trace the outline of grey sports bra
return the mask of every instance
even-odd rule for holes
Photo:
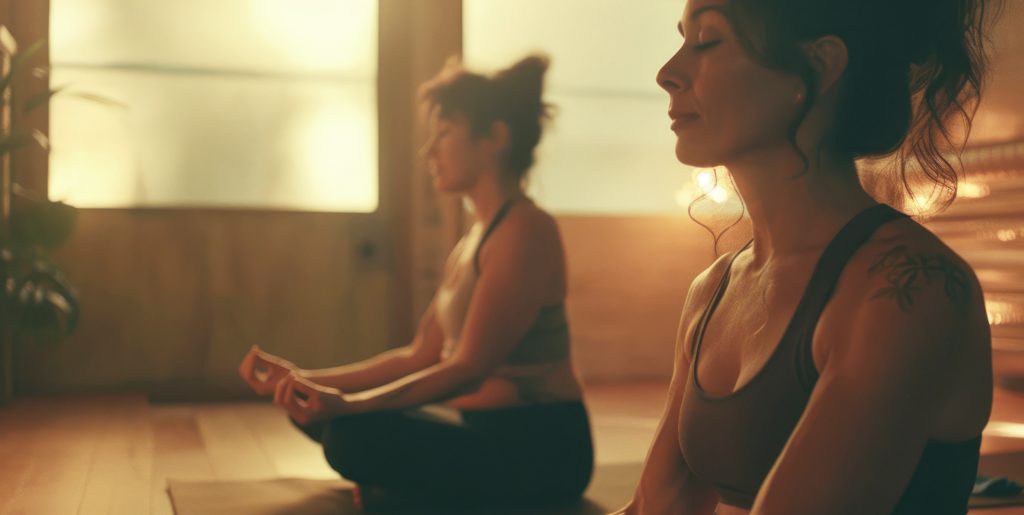
[[[515,203],[517,199],[510,199],[501,208],[487,226],[472,252],[466,252],[465,245],[470,244],[475,236],[472,231],[464,237],[454,249],[446,267],[444,283],[438,291],[435,307],[438,320],[445,334],[445,341],[442,357],[448,357],[453,353],[458,344],[479,274],[479,256],[481,248]],[[510,366],[521,366],[553,363],[567,360],[570,355],[570,337],[564,302],[542,307],[531,327],[503,364]]]

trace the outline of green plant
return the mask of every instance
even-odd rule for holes
[[[71,333],[77,324],[80,312],[76,293],[62,272],[50,259],[51,252],[69,238],[72,232],[76,215],[75,209],[63,203],[35,199],[19,193],[15,185],[10,232],[0,239],[0,280],[4,286],[0,290],[0,305],[4,311],[4,319],[11,327],[13,338],[17,341],[32,341],[40,343],[55,343]]]
[[[3,74],[0,78],[0,125],[0,173],[0,276],[0,399],[0,403],[13,397],[13,345],[22,342],[58,342],[73,331],[79,319],[80,311],[76,293],[65,276],[50,258],[52,251],[66,241],[72,233],[76,217],[76,209],[63,203],[33,196],[16,182],[16,175],[11,165],[11,154],[16,150],[30,145],[49,146],[45,135],[38,131],[26,131],[17,126],[15,113],[24,115],[46,104],[59,89],[46,91],[23,102],[17,102],[15,83],[31,58],[42,46],[42,41],[19,52],[15,51],[16,44],[5,27],[0,26],[0,43],[7,52],[3,57]]]

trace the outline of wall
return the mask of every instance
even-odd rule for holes
[[[409,180],[416,163],[417,131],[415,88],[461,46],[459,1],[412,2],[402,0],[380,0],[379,126],[380,134],[380,209],[371,215],[259,211],[100,209],[82,210],[75,237],[56,257],[80,292],[84,311],[80,328],[69,340],[55,347],[21,347],[17,355],[19,394],[134,389],[165,398],[231,397],[245,392],[236,372],[237,362],[253,342],[292,358],[302,366],[324,366],[356,360],[408,341],[414,328],[416,301],[414,283],[430,276],[447,249],[423,244],[423,240],[444,240],[443,203]]]
[[[600,217],[596,216],[558,216],[568,258],[570,281],[568,308],[574,344],[575,364],[586,382],[601,382],[640,378],[660,380],[671,376],[673,362],[672,358],[679,317],[691,282],[715,258],[711,235],[684,215],[666,216]],[[748,231],[742,226],[723,241],[725,251],[737,248]]]

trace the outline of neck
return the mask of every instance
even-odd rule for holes
[[[755,263],[762,263],[774,256],[791,255],[824,247],[843,225],[856,214],[877,203],[865,191],[860,183],[854,161],[827,159],[823,154],[820,162],[809,152],[806,172],[803,163],[790,147],[776,150],[745,156],[727,165],[735,181],[738,192],[747,206],[753,230],[752,251]]]
[[[525,195],[517,182],[503,179],[504,174],[496,173],[488,173],[481,175],[472,188],[465,192],[464,196],[471,204],[473,215],[478,222],[485,224],[490,222],[505,203],[514,198],[523,198]]]

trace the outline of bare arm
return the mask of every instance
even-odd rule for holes
[[[702,481],[691,473],[681,453],[678,438],[678,424],[680,404],[685,389],[689,366],[684,357],[683,363],[678,360],[665,411],[645,462],[641,478],[631,502],[618,513],[625,515],[653,515],[664,514],[709,515],[713,513],[718,502],[717,495],[708,484]]]
[[[551,285],[560,280],[563,268],[552,266],[563,262],[561,243],[553,221],[524,210],[510,212],[507,219],[490,238],[486,255],[481,255],[481,274],[475,287],[459,345],[450,358],[379,388],[345,397],[356,412],[399,409],[448,399],[474,390],[500,365],[528,331],[551,292]]]
[[[330,368],[298,371],[299,375],[315,383],[349,393],[361,392],[382,386],[414,373],[425,369],[439,362],[444,335],[436,320],[434,312],[434,305],[432,301],[421,321],[416,336],[411,344],[384,352],[364,361]]]
[[[710,298],[714,284],[724,273],[727,255],[722,257],[696,279],[692,284],[685,303],[676,342],[674,371],[665,411],[647,456],[641,478],[632,500],[619,514],[626,515],[657,515],[661,514],[708,515],[713,514],[718,503],[718,497],[711,486],[692,474],[681,452],[678,436],[678,427],[681,403],[686,390],[690,367],[690,342],[696,315]]]
[[[977,322],[983,316],[980,289],[970,273],[951,259],[908,251],[890,264],[891,272],[869,276],[846,325],[846,334],[830,332],[821,376],[801,420],[762,487],[751,513],[756,515],[851,514],[869,515],[891,513],[910,481],[929,439],[936,432],[954,388],[962,385],[963,360],[988,344],[987,324]],[[927,262],[929,269],[912,269]],[[983,423],[978,416],[978,433]],[[900,261],[909,256],[913,261]]]

